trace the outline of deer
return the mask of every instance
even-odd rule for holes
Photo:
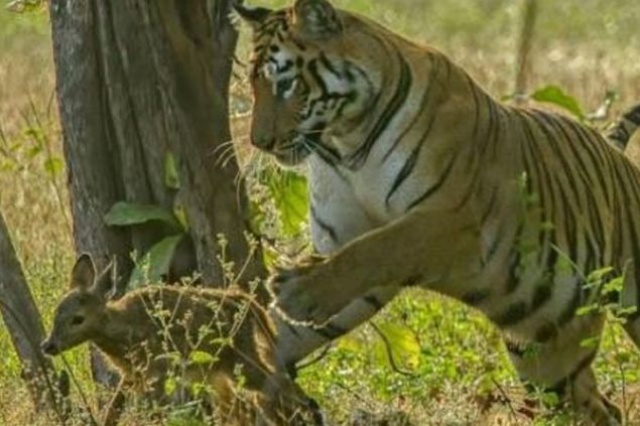
[[[157,405],[163,406],[171,402],[166,383],[199,383],[206,389],[207,399],[223,424],[244,425],[302,425],[323,423],[315,402],[306,395],[288,375],[277,371],[274,352],[275,328],[268,312],[255,299],[253,295],[232,287],[221,289],[195,287],[182,285],[147,285],[128,292],[121,298],[114,300],[116,279],[109,266],[98,275],[91,255],[83,254],[77,260],[71,273],[71,287],[56,308],[51,332],[40,346],[45,355],[55,356],[86,342],[91,342],[101,351],[120,374],[121,380],[104,416],[104,425],[116,425],[121,413],[125,394],[132,392]],[[240,404],[238,395],[247,395],[248,404]],[[238,386],[238,370],[243,380],[242,387]],[[278,390],[267,394],[261,391],[266,388]]]

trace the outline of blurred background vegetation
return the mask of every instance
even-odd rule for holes
[[[321,361],[302,371],[302,382],[338,423],[348,420],[356,411],[385,414],[399,411],[408,414],[416,424],[514,424],[527,422],[521,392],[496,332],[477,314],[439,297],[416,292],[398,300],[371,324],[340,340]],[[0,6],[0,209],[6,220],[37,303],[49,327],[52,310],[67,285],[68,275],[74,257],[60,132],[55,101],[50,29],[45,8],[26,14],[13,14]],[[537,23],[532,49],[529,90],[554,83],[577,99],[587,112],[597,108],[611,89],[620,96],[611,113],[615,116],[622,108],[640,100],[640,7],[629,0],[539,0]],[[336,5],[363,13],[416,41],[436,47],[451,56],[496,98],[512,94],[523,1],[475,0],[424,1],[420,0],[334,0]],[[602,385],[617,403],[628,408],[631,418],[640,423],[638,372],[640,359],[616,327],[610,327],[597,367]],[[0,326],[0,424],[49,424],[47,419],[33,418],[26,389],[19,378],[20,368],[4,328]],[[251,104],[244,69],[240,64],[232,88],[234,138],[241,157],[248,151],[247,111]],[[77,349],[58,362],[67,362],[84,394],[93,395],[85,349]],[[254,199],[269,198],[282,211],[282,193],[261,191],[258,183],[251,189]],[[248,34],[243,32],[239,55],[241,62],[247,62]],[[255,1],[251,4],[279,7],[289,1]],[[288,224],[271,224],[277,235],[288,228]],[[295,239],[296,245],[306,238],[304,225]],[[283,216],[266,216],[266,221],[284,221]]]

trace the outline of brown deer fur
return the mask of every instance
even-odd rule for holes
[[[290,379],[275,372],[273,351],[274,329],[266,311],[255,302],[251,295],[232,289],[199,289],[183,286],[151,285],[132,291],[117,301],[109,300],[109,294],[113,287],[113,280],[108,270],[97,276],[92,259],[86,254],[78,259],[72,273],[71,288],[57,307],[53,329],[42,345],[43,351],[50,355],[58,354],[87,341],[94,343],[121,373],[122,380],[106,414],[105,424],[116,424],[125,389],[131,389],[160,404],[169,402],[165,390],[166,378],[173,374],[176,383],[200,382],[206,385],[213,405],[226,424],[307,424],[309,401],[304,394]],[[238,366],[245,380],[244,389],[252,401],[252,409],[241,408],[236,397],[237,389],[233,386]],[[280,390],[275,398],[259,394],[266,384]]]

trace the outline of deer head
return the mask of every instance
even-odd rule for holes
[[[71,281],[71,289],[63,298],[55,312],[53,329],[46,340],[42,342],[41,348],[44,353],[50,355],[56,355],[94,338],[105,327],[107,303],[111,297],[114,287],[114,280],[111,274],[111,264],[98,277],[92,257],[85,253],[78,258],[72,272]]]

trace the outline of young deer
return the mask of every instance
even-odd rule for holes
[[[321,423],[312,403],[289,378],[276,372],[273,353],[274,329],[267,313],[249,294],[235,290],[198,289],[190,287],[155,285],[132,291],[119,300],[112,301],[109,297],[114,281],[108,268],[98,277],[90,255],[81,255],[73,269],[70,289],[56,309],[53,329],[42,345],[43,353],[55,355],[88,341],[94,343],[121,373],[121,383],[106,413],[105,424],[116,424],[125,389],[130,389],[160,404],[168,403],[166,379],[173,376],[172,383],[203,383],[211,397],[211,402],[226,424],[300,424]],[[250,409],[240,407],[235,395],[239,390],[235,384],[238,368],[245,381],[243,387],[252,403]],[[276,396],[264,395],[259,392],[267,385],[278,389]]]

